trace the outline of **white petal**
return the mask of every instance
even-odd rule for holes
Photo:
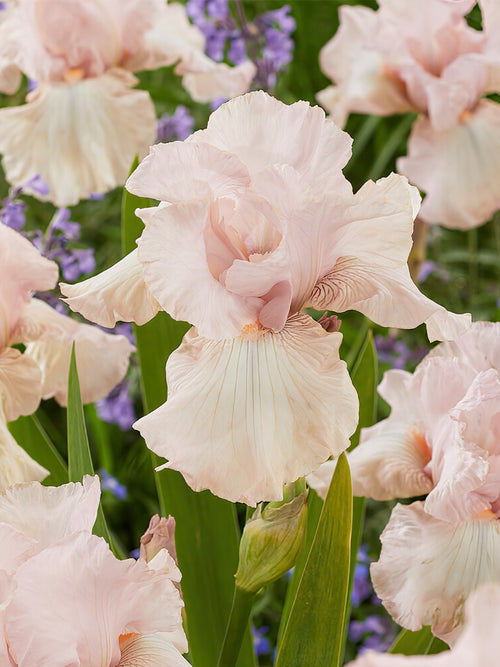
[[[408,156],[397,161],[398,170],[407,176],[413,183],[427,193],[419,216],[427,222],[440,224],[453,229],[470,229],[487,221],[500,206],[500,108],[498,104],[488,100],[481,100],[475,109],[449,130],[435,131],[426,118],[420,118],[413,127],[408,146]]]
[[[190,663],[187,662],[173,645],[169,638],[169,633],[156,633],[129,637],[130,638],[120,644],[121,650],[121,657],[117,667],[188,667]]]
[[[480,520],[458,523],[441,521],[427,514],[423,509],[423,503],[417,502],[407,506],[397,505],[394,509],[389,522],[381,537],[382,549],[380,560],[371,566],[371,574],[374,588],[386,608],[396,621],[408,629],[416,630],[425,625],[431,625],[433,633],[448,642],[452,641],[463,620],[462,607],[464,601],[479,584],[492,581],[500,581],[500,528],[498,520]]]
[[[232,68],[224,63],[217,63],[202,54],[196,54],[196,57],[178,64],[175,69],[175,73],[183,76],[182,83],[196,102],[206,102],[216,99],[217,97],[232,98],[247,92],[257,71],[256,67],[250,59]]]
[[[32,341],[27,344],[25,353],[34,360],[42,371],[43,398],[55,397],[61,405],[66,405],[67,397],[67,382],[72,344],[75,343],[75,352],[83,403],[93,402],[105,397],[124,377],[128,368],[130,354],[135,349],[124,336],[108,334],[93,326],[79,323],[69,317],[59,313],[43,302],[34,298],[25,311],[26,318],[32,321]]]
[[[132,90],[137,80],[126,70],[114,69],[99,77],[90,78],[73,84],[39,84],[35,91],[29,94],[26,105],[0,109],[0,150],[3,154],[3,164],[8,181],[15,186],[20,186],[38,173],[51,190],[47,197],[58,206],[72,205],[94,192],[104,192],[124,183],[134,157],[144,155],[155,137],[156,118],[152,102],[146,91]]]
[[[312,471],[332,455],[338,455],[346,448],[357,421],[358,400],[344,364],[337,356],[342,335],[328,332],[306,315],[294,315],[279,334],[265,333],[252,337],[213,341],[199,337],[193,329],[186,335],[182,344],[170,357],[167,366],[168,399],[165,404],[136,423],[150,449],[170,460],[168,466],[181,471],[192,488],[198,490],[209,488],[215,494],[233,501],[242,501],[252,505],[261,500],[277,500],[282,498],[282,486]]]
[[[0,409],[3,408],[4,415],[7,422],[16,420],[20,415],[29,415],[35,412],[39,405],[42,394],[41,373],[37,364],[28,356],[23,354],[15,348],[5,348],[0,354]]]
[[[16,442],[10,433],[4,421],[0,409],[0,491],[4,490],[14,484],[33,481],[42,481],[50,473],[30,457]]]
[[[140,325],[144,324],[154,317],[161,308],[149,290],[144,280],[143,269],[137,257],[137,250],[134,250],[118,262],[100,274],[73,285],[60,283],[61,292],[67,297],[66,302],[72,310],[81,314],[87,319],[104,327],[112,328],[119,321],[134,322]]]

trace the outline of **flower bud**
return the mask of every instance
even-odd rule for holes
[[[147,562],[151,561],[161,549],[165,548],[176,562],[176,556],[174,532],[175,532],[175,519],[169,515],[168,519],[162,517],[161,519],[156,513],[151,519],[147,530],[140,540],[140,556]]]
[[[302,547],[306,536],[307,514],[307,508],[306,503],[307,493],[305,490],[289,500],[285,497],[285,501],[270,503],[263,509],[259,506],[254,515],[245,526],[240,545],[238,569],[235,576],[236,582],[236,587],[249,592],[256,592],[284,574],[293,566]]]

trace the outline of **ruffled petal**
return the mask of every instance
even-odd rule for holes
[[[320,51],[320,64],[322,71],[338,86],[331,86],[317,94],[317,99],[327,110],[336,122],[343,126],[351,112],[385,115],[404,112],[412,109],[402,81],[385,66],[383,56],[374,48],[373,35],[380,31],[380,15],[367,7],[340,6],[339,11],[340,26],[335,35]]]
[[[211,197],[222,197],[242,194],[251,183],[246,167],[236,156],[204,143],[171,142],[151,146],[149,154],[140,164],[127,181],[126,188],[131,192],[142,197],[148,197],[167,202],[176,202],[189,201],[194,199],[205,200]]]
[[[366,496],[379,501],[400,498],[407,498],[427,494],[433,487],[432,479],[425,469],[431,457],[431,452],[422,435],[418,430],[407,423],[396,422],[391,419],[386,421],[386,427],[383,433],[379,432],[378,436],[366,439],[347,456],[351,470],[353,492],[354,496]]]
[[[64,299],[72,310],[81,314],[87,319],[104,327],[112,328],[118,321],[134,322],[139,325],[143,325],[154,317],[160,309],[160,305],[152,295],[144,280],[143,269],[137,257],[136,249],[108,269],[99,274],[79,283],[71,285],[64,283],[60,283],[61,293],[69,298]]]
[[[226,98],[231,98],[241,95],[249,90],[251,83],[257,72],[256,66],[249,60],[235,66],[231,67],[224,63],[216,63],[202,53],[196,53],[188,60],[181,61],[175,68],[175,73],[183,76],[182,81],[183,85],[196,102],[208,102],[219,97]]]
[[[47,477],[49,472],[30,457],[16,442],[10,433],[2,417],[0,409],[0,492],[15,484],[33,481],[41,481]]]
[[[165,404],[136,423],[150,448],[169,460],[168,467],[181,471],[191,487],[197,491],[208,488],[215,494],[233,501],[241,501],[254,506],[260,500],[278,500],[282,498],[282,486],[314,470],[326,459],[346,449],[357,422],[358,399],[343,363],[337,355],[342,335],[328,332],[306,315],[294,315],[279,334],[265,333],[252,337],[213,341],[202,338],[193,329],[186,335],[182,344],[170,357],[167,365],[168,399]]]
[[[476,373],[493,368],[500,372],[500,346],[498,342],[500,339],[500,322],[474,322],[468,331],[454,341],[443,342],[432,349],[428,356],[432,357],[437,356],[454,357],[458,357],[465,363],[469,364]]]
[[[117,667],[136,667],[139,665],[142,667],[188,667],[190,663],[185,660],[176,648],[172,644],[167,633],[155,633],[136,636],[132,636],[128,638],[120,644],[121,652],[121,657]]]
[[[8,346],[13,332],[22,313],[25,305],[30,300],[32,290],[44,291],[52,289],[55,285],[58,277],[59,271],[56,263],[41,256],[36,247],[20,234],[4,224],[0,224],[0,348]]]
[[[222,283],[211,273],[207,260],[207,251],[204,231],[208,222],[213,220],[214,224],[223,216],[217,203],[191,202],[140,211],[146,227],[139,241],[139,259],[143,266],[145,280],[152,293],[164,309],[176,319],[191,322],[198,327],[202,335],[215,338],[237,336],[243,327],[255,323],[264,302],[259,296],[242,296],[229,292]],[[234,215],[234,205],[227,200],[226,215]]]
[[[209,118],[207,129],[196,132],[186,141],[197,143],[207,143],[238,156],[248,169],[251,177],[271,165],[288,164],[298,171],[306,182],[323,192],[330,189],[350,194],[351,188],[341,171],[346,164],[351,154],[352,139],[331,121],[326,120],[323,110],[318,107],[312,107],[306,102],[300,101],[288,106],[262,91],[256,91],[236,98],[219,107]],[[298,140],[291,141],[290,136]]]
[[[35,543],[33,547],[36,553],[64,538],[80,531],[91,533],[97,514],[100,497],[100,484],[98,476],[85,475],[82,483],[69,483],[56,487],[47,487],[35,482],[28,484],[19,484],[5,490],[0,496],[0,522],[8,524]]]
[[[59,667],[75,664],[104,665],[117,665],[120,659],[119,636],[130,633],[140,634],[175,630],[181,623],[180,611],[183,606],[178,592],[167,576],[150,570],[141,560],[116,560],[103,539],[81,532],[45,549],[31,558],[19,568],[16,575],[17,587],[14,598],[5,613],[5,626],[11,652],[17,664],[34,665],[50,664]]]
[[[41,373],[37,364],[30,358],[14,348],[5,348],[0,354],[0,409],[3,409],[4,417],[7,422],[16,420],[20,415],[29,415],[35,412],[39,405],[42,394]]]
[[[375,590],[386,608],[396,621],[404,627],[414,631],[428,624],[435,635],[450,643],[459,631],[463,618],[462,610],[463,602],[479,584],[500,580],[500,526],[496,518],[457,523],[450,523],[436,519],[425,512],[420,501],[407,506],[397,505],[392,512],[391,518],[381,537],[382,545],[380,560],[371,566],[371,575]]]
[[[473,111],[464,115],[462,121],[447,131],[435,131],[427,119],[421,117],[414,125],[409,140],[407,157],[399,158],[397,165],[399,171],[407,176],[413,183],[427,193],[419,216],[428,223],[438,223],[453,229],[470,229],[487,221],[500,206],[500,105],[488,100],[482,100]]]
[[[369,181],[354,195],[353,203],[344,213],[345,224],[338,229],[331,244],[331,254],[326,258],[321,277],[314,288],[307,305],[321,310],[325,309],[340,312],[352,309],[358,310],[380,325],[402,328],[413,328],[426,321],[430,341],[456,338],[470,326],[470,315],[454,315],[423,295],[413,283],[406,263],[411,244],[413,220],[418,210],[419,197],[417,191],[398,175],[394,174],[375,183]]]
[[[132,90],[137,80],[126,70],[114,69],[99,77],[89,78],[73,84],[65,83],[50,84],[40,83],[36,90],[29,94],[25,105],[0,109],[0,150],[3,154],[3,164],[8,181],[15,186],[20,186],[37,174],[49,185],[48,198],[58,206],[72,205],[94,192],[104,192],[125,182],[134,157],[144,155],[155,138],[156,118],[152,102],[146,91]]]
[[[72,345],[74,341],[82,400],[85,403],[97,401],[106,396],[124,377],[128,368],[130,354],[135,349],[124,336],[108,334],[93,326],[79,323],[67,316],[60,314],[42,301],[33,299],[25,311],[26,321],[31,321],[32,327],[26,326],[26,334],[30,329],[31,335],[24,341],[33,340],[27,344],[25,354],[32,358],[42,371],[42,399],[53,397],[62,405],[67,405],[67,381]]]

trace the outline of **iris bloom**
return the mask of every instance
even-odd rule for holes
[[[109,326],[118,318],[144,323],[160,309],[194,325],[167,363],[168,402],[136,423],[150,448],[169,459],[168,466],[180,471],[195,490],[208,489],[228,499],[250,503],[281,499],[283,483],[296,480],[346,448],[357,421],[357,398],[343,362],[339,361],[340,332],[329,332],[301,310],[306,307],[339,311],[356,309],[385,326],[414,327],[426,320],[430,338],[453,338],[468,325],[469,317],[451,315],[421,294],[410,279],[406,262],[411,245],[412,225],[420,197],[404,178],[396,175],[367,184],[355,195],[341,171],[350,156],[351,139],[318,109],[302,101],[288,106],[259,91],[232,100],[213,113],[206,128],[184,141],[154,147],[126,184],[130,192],[160,200],[160,206],[137,211],[146,225],[137,250],[99,276],[76,285],[61,286],[70,306],[90,319]]]
[[[380,393],[393,408],[389,418],[362,432],[360,445],[349,455],[354,493],[382,500],[426,495],[425,501],[396,506],[381,537],[382,547],[380,560],[371,566],[372,581],[377,594],[398,623],[412,630],[431,624],[434,633],[450,643],[455,640],[462,622],[462,607],[469,594],[481,583],[500,580],[500,375],[500,324],[479,322],[455,342],[438,345],[412,375],[403,371],[389,371],[384,377]],[[325,472],[320,469],[315,476],[321,478]]]
[[[182,603],[176,584],[180,579],[180,573],[168,552],[163,548],[149,564],[144,559],[119,561],[114,557],[105,541],[91,534],[100,497],[98,478],[85,476],[83,484],[71,483],[58,487],[44,487],[36,482],[12,487],[0,496],[0,533],[2,541],[2,554],[0,558],[0,613],[2,617],[2,631],[0,635],[0,658],[3,664],[22,666],[48,664],[61,667],[71,664],[104,665],[126,667],[139,664],[181,667],[188,664],[180,654],[188,650],[181,622]]]
[[[318,100],[342,125],[350,112],[384,115],[413,111],[420,114],[409,137],[408,156],[397,161],[398,170],[427,193],[420,214],[421,219],[429,223],[439,223],[451,228],[468,229],[487,221],[500,206],[500,105],[482,96],[500,89],[500,51],[499,47],[500,7],[495,0],[480,0],[484,30],[478,31],[468,26],[464,17],[476,3],[472,0],[379,0],[379,9],[375,11],[365,7],[340,7],[340,26],[338,32],[321,50],[320,61],[323,71],[335,84],[318,93]]]
[[[465,619],[463,633],[451,651],[446,651],[436,655],[420,656],[406,656],[382,654],[370,651],[365,653],[347,667],[497,667],[500,648],[497,626],[500,613],[500,584],[489,584],[478,588],[470,597],[465,606]]]
[[[47,290],[54,287],[58,277],[58,268],[55,263],[43,257],[31,243],[14,230],[0,223],[0,489],[21,481],[42,480],[48,472],[36,463],[15,443],[6,426],[7,422],[35,412],[42,398],[55,397],[60,404],[65,405],[67,400],[67,379],[71,349],[74,341],[83,402],[91,402],[103,397],[123,378],[127,370],[129,355],[134,348],[125,337],[106,334],[95,327],[79,323],[57,312],[45,303],[31,296],[31,292]],[[14,346],[21,343],[25,345],[24,353]]]
[[[13,93],[16,88],[15,71],[24,73],[37,84],[24,106],[4,108],[0,112],[0,149],[7,178],[12,185],[19,186],[38,173],[49,186],[48,198],[59,206],[71,205],[95,192],[103,192],[124,182],[136,153],[143,156],[155,139],[156,117],[153,104],[147,92],[134,89],[137,80],[132,72],[155,69],[176,63],[175,73],[183,76],[183,83],[197,101],[207,101],[220,96],[231,97],[247,90],[256,68],[248,61],[235,68],[212,62],[204,53],[204,39],[200,31],[189,23],[183,5],[156,0],[19,0],[7,6],[0,16],[0,91]]]

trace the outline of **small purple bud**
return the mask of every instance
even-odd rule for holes
[[[50,190],[48,184],[43,181],[39,174],[37,174],[33,177],[22,186],[22,189],[25,190],[27,189],[32,190],[38,194],[44,196],[48,194]]]

